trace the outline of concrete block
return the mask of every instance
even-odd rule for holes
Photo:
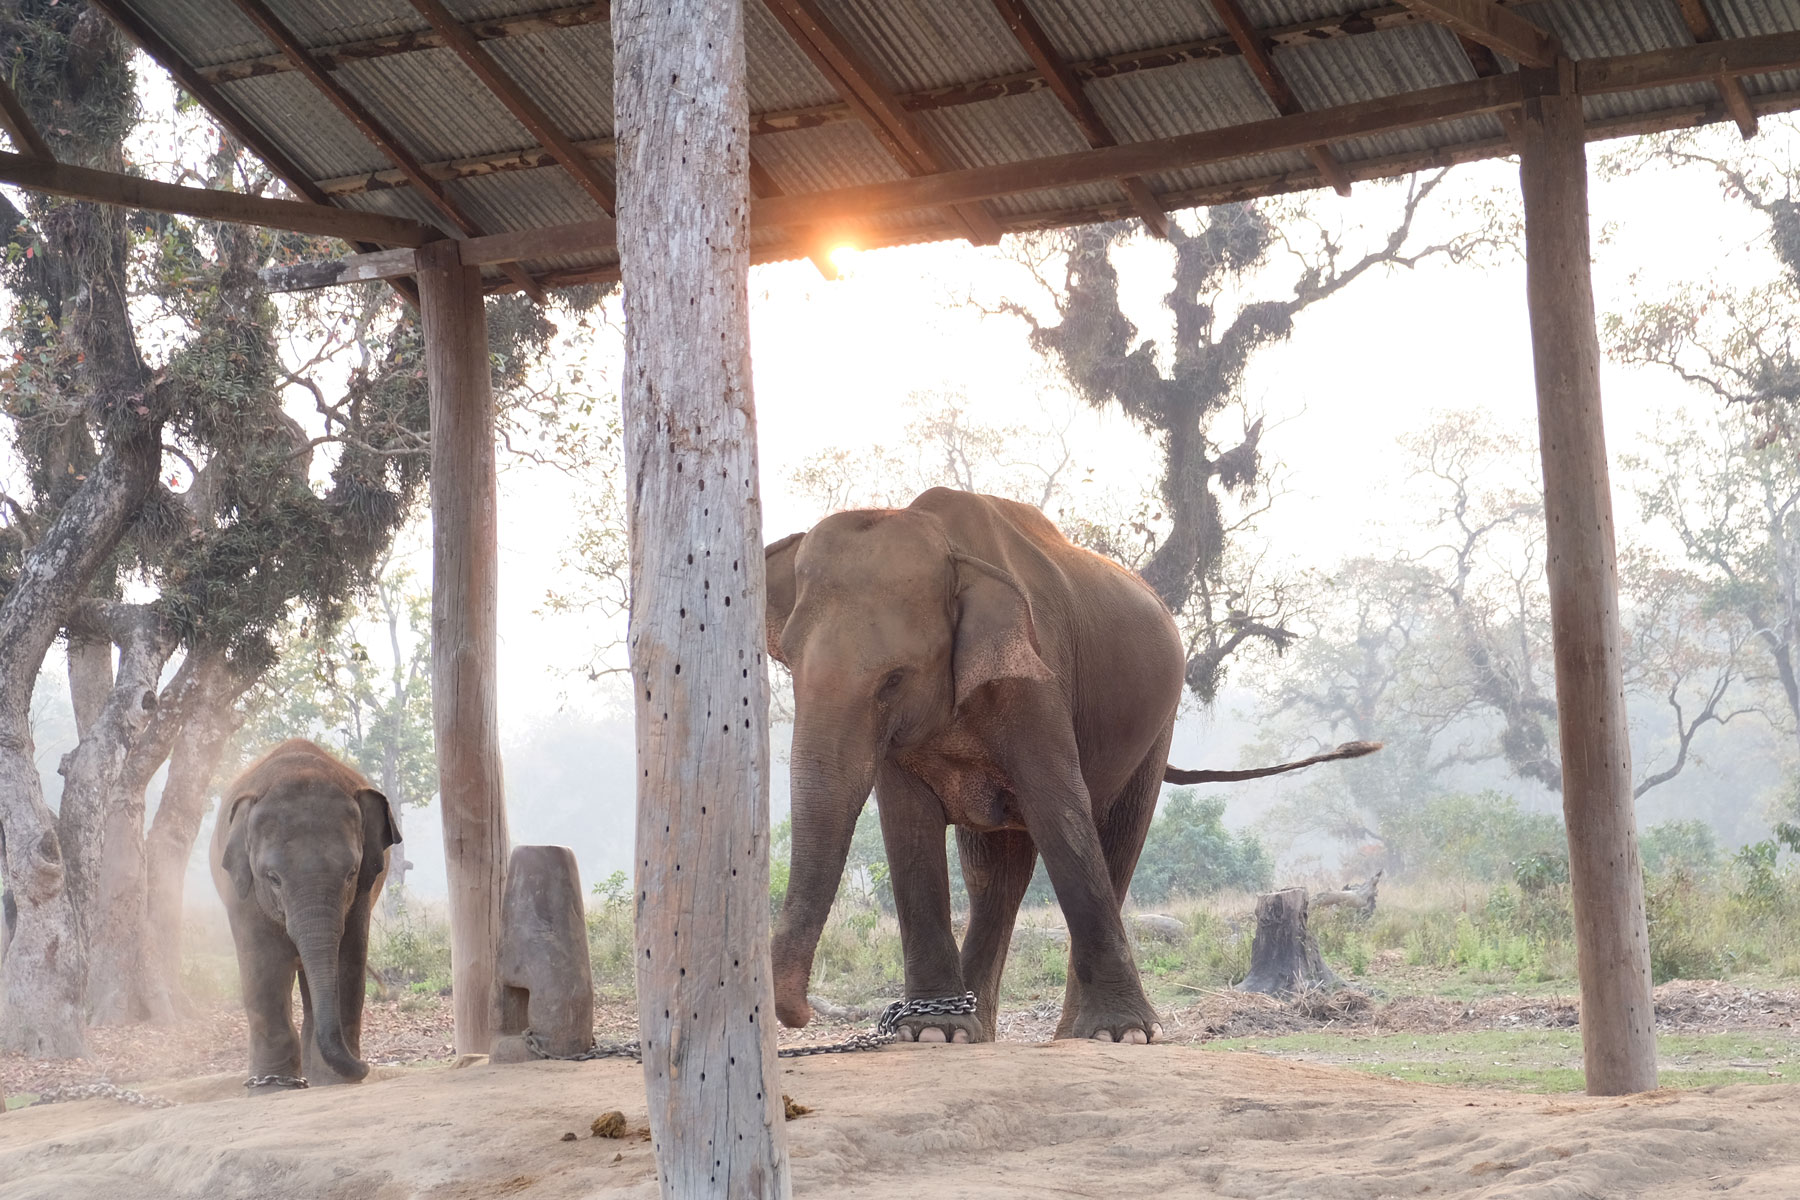
[[[579,872],[573,851],[562,846],[526,845],[512,849],[502,901],[500,942],[495,997],[494,1042],[490,1061],[497,1063],[527,1061],[532,1057],[521,1036],[529,1029],[541,1037],[544,1050],[553,1055],[577,1055],[593,1046],[593,985]]]

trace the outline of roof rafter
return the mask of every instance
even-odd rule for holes
[[[549,116],[453,16],[438,0],[409,0],[413,7],[424,17],[479,80],[501,102],[525,130],[539,142],[609,216],[615,212],[614,186],[595,169],[591,160],[557,126]]]
[[[244,223],[355,242],[416,247],[440,236],[437,230],[403,218],[222,190],[171,184],[142,177],[63,164],[50,159],[0,152],[0,182],[69,198],[218,221]]]
[[[292,61],[298,71],[344,115],[354,127],[404,173],[423,197],[466,236],[479,236],[483,231],[441,187],[425,173],[414,155],[354,96],[332,78],[291,31],[261,0],[232,0],[241,12]],[[546,300],[541,288],[514,263],[505,268],[518,285],[541,304]]]
[[[1458,34],[1504,55],[1525,66],[1544,68],[1552,66],[1563,53],[1560,41],[1551,34],[1491,0],[1399,0],[1402,4],[1448,27]]]
[[[1081,82],[1057,53],[1047,33],[1026,5],[1025,0],[993,0],[995,7],[1013,35],[1046,81],[1049,88],[1073,118],[1090,146],[1095,148],[1117,144],[1117,139],[1083,90]],[[1117,181],[1139,218],[1154,235],[1165,239],[1169,237],[1167,217],[1147,182],[1140,176],[1126,176]]]
[[[44,161],[54,161],[54,154],[6,80],[0,77],[0,127],[5,129],[18,155]]]
[[[862,58],[825,19],[812,0],[763,0],[799,48],[903,168],[914,177],[939,173],[944,162],[922,129]],[[980,204],[952,205],[955,222],[967,228],[970,241],[988,245],[998,240],[1001,230],[992,215]]]
[[[1209,0],[1233,40],[1239,47],[1247,64],[1281,116],[1290,116],[1303,112],[1303,107],[1275,66],[1271,56],[1236,0]],[[1351,185],[1348,176],[1328,146],[1322,144],[1306,147],[1303,152],[1323,177],[1341,197],[1350,195]]]
[[[1716,82],[1716,87],[1744,138],[1749,139],[1758,132],[1757,118],[1751,107],[1749,98],[1740,80],[1730,75],[1721,75]],[[1703,0],[1675,0],[1684,20],[1697,43],[1705,44],[1721,40],[1721,34]]]

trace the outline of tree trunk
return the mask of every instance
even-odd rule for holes
[[[1538,92],[1524,106],[1521,177],[1526,221],[1527,276],[1545,492],[1547,571],[1555,657],[1565,813],[1580,981],[1584,1063],[1589,1094],[1624,1094],[1657,1087],[1651,982],[1642,873],[1636,838],[1630,749],[1623,688],[1615,542],[1599,383],[1599,350],[1591,285],[1585,148],[1581,99],[1573,91],[1573,65],[1563,59],[1556,70],[1530,74]]]
[[[0,1048],[40,1057],[69,1057],[85,1054],[82,1008],[86,966],[74,906],[69,894],[55,818],[43,800],[30,725],[31,692],[45,657],[81,593],[115,549],[125,526],[154,480],[160,457],[160,429],[149,419],[134,433],[120,416],[119,442],[73,493],[42,538],[26,553],[17,582],[0,603],[0,829],[4,829],[7,883],[17,917],[8,953],[0,968]]]
[[[1334,988],[1341,985],[1341,979],[1324,963],[1308,925],[1308,894],[1305,888],[1292,888],[1258,896],[1251,966],[1245,979],[1236,986],[1238,990],[1284,997],[1313,988]]]
[[[486,323],[478,268],[460,266],[454,241],[421,249],[419,278],[430,387],[434,561],[432,595],[434,722],[452,932],[452,976],[456,1047],[460,1053],[486,1053],[492,1041],[491,1002],[497,959],[504,870],[509,847],[497,729],[497,514],[494,411]]]
[[[749,204],[743,8],[737,0],[628,0],[613,7],[620,244],[627,332],[624,406],[631,562],[630,653],[638,737],[637,960],[643,1069],[661,1193],[665,1198],[786,1198],[791,1188],[775,1043],[769,951],[768,683],[764,656],[765,585],[747,318]]]
[[[115,684],[77,747],[63,761],[64,788],[57,829],[64,848],[70,892],[85,940],[88,981],[86,989],[87,1015],[95,1023],[122,1023],[146,1016],[138,1002],[142,978],[142,950],[144,931],[144,780],[134,790],[126,778],[126,762],[157,707],[159,678],[176,642],[155,609],[140,605],[111,605],[105,607],[103,621],[120,652]]]
[[[226,747],[245,719],[236,703],[252,682],[234,671],[218,656],[207,656],[169,755],[169,769],[146,841],[146,1002],[153,1012],[160,1007],[184,1016],[195,1011],[181,984],[181,954],[187,869],[202,819],[210,807],[212,786]]]

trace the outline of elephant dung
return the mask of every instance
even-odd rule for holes
[[[578,867],[572,850],[561,846],[527,845],[514,848],[509,863],[502,903],[500,941],[495,997],[493,1063],[523,1062],[536,1057],[523,1038],[528,1029],[539,1037],[544,1051],[553,1056],[575,1055],[593,1047],[593,985]]]

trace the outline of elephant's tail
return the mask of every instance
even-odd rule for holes
[[[1382,742],[1355,741],[1342,744],[1332,750],[1300,760],[1271,767],[1235,770],[1215,770],[1209,769],[1187,770],[1171,766],[1165,766],[1163,778],[1166,783],[1185,784],[1231,782],[1260,778],[1287,772],[1326,762],[1365,756],[1381,749]]]

